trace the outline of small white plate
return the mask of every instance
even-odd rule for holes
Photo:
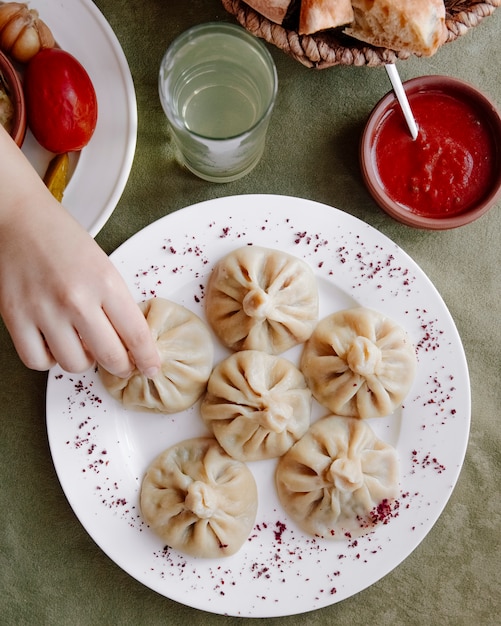
[[[64,195],[63,204],[93,237],[97,234],[112,214],[125,187],[132,165],[136,145],[137,127],[137,109],[135,91],[127,61],[119,42],[105,18],[91,0],[37,0],[36,4],[30,2],[30,8],[35,8],[52,31],[60,47],[73,55],[84,67],[92,80],[98,100],[98,119],[96,129],[90,142],[80,153],[71,155],[72,176]],[[40,175],[44,174],[53,155],[42,148],[28,131],[22,150]]]
[[[121,246],[111,257],[138,301],[159,295],[178,302],[204,318],[204,289],[214,262],[235,248],[252,244],[283,250],[303,259],[314,269],[320,291],[320,316],[351,306],[369,306],[389,316],[406,329],[416,345],[418,367],[415,382],[404,404],[389,417],[369,420],[378,435],[398,450],[401,466],[401,494],[386,523],[359,540],[322,540],[304,535],[283,512],[274,489],[275,460],[249,464],[259,487],[259,505],[255,527],[249,539],[235,556],[219,560],[193,559],[167,548],[142,520],[137,499],[146,467],[160,451],[186,438],[207,433],[196,407],[174,416],[126,411],[106,393],[94,368],[83,375],[70,375],[56,368],[49,373],[47,396],[47,424],[51,451],[61,484],[75,513],[94,540],[121,568],[158,593],[198,609],[237,616],[264,617],[297,614],[339,602],[376,582],[405,559],[427,535],[447,503],[460,472],[468,440],[470,417],[470,387],[465,355],[455,325],[441,297],[420,268],[396,244],[365,223],[332,207],[301,199],[281,196],[251,195],[217,199],[177,211],[146,227]],[[216,362],[228,354],[216,341]],[[297,363],[300,347],[283,354]],[[315,404],[313,420],[327,412]]]

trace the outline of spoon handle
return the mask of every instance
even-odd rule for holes
[[[413,140],[417,139],[418,133],[418,128],[414,117],[410,107],[409,102],[396,67],[394,64],[386,64],[385,67],[391,82],[392,86],[402,110],[403,113]]]

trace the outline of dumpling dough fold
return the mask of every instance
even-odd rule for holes
[[[206,314],[210,325],[223,344],[233,350],[257,350],[277,355],[306,340],[310,335],[318,319],[318,291],[315,277],[309,265],[300,259],[282,251],[254,246],[247,246],[231,252],[214,266],[208,282],[206,296]]]
[[[358,307],[335,313],[321,320],[304,346],[300,367],[315,398],[332,412],[339,415],[366,418],[388,416],[404,400],[414,380],[416,368],[416,356],[414,347],[405,331],[395,322],[378,312],[362,307]]]
[[[276,472],[276,485],[279,498],[285,510],[304,531],[311,535],[329,539],[342,539],[347,536],[356,537],[369,531],[386,518],[380,512],[389,510],[399,491],[399,473],[397,452],[392,446],[378,439],[368,423],[359,419],[329,415],[315,422],[308,431],[279,461]]]
[[[216,366],[209,379],[207,392],[201,404],[201,416],[227,453],[242,461],[253,461],[282,456],[309,428],[312,397],[302,373],[288,359],[258,351],[248,350],[235,353]]]
[[[181,305],[162,298],[154,298],[139,304],[145,316],[157,346],[161,360],[160,372],[151,380],[135,369],[128,378],[118,378],[99,366],[99,373],[102,381],[107,390],[128,409],[170,414],[182,411],[193,405],[205,391],[207,382],[212,369],[214,354],[214,346],[208,326],[196,315]]]
[[[150,465],[142,482],[140,498],[141,510],[144,519],[167,545],[181,552],[195,557],[216,558],[230,556],[239,550],[251,532],[257,511],[257,489],[254,477],[245,464],[229,457],[212,437],[201,437],[183,441],[162,452]]]

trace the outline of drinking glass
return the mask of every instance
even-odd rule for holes
[[[206,23],[194,27],[181,34],[170,46],[162,59],[159,75],[159,93],[161,102],[182,160],[188,169],[201,178],[213,182],[227,182],[236,180],[250,172],[258,163],[263,153],[267,131],[277,92],[277,72],[272,57],[263,43],[240,26],[226,23]]]

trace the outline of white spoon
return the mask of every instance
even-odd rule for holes
[[[392,86],[402,110],[413,140],[417,139],[418,133],[418,128],[416,122],[409,104],[409,102],[396,67],[394,64],[386,64],[385,67],[391,82]]]

